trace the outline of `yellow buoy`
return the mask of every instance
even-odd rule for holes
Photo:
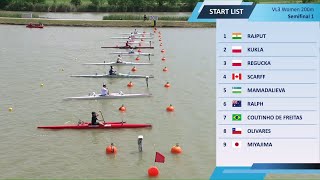
[[[11,111],[12,113],[13,109],[11,106],[8,110],[9,110],[10,113]]]

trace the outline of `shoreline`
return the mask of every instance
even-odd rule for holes
[[[153,21],[129,20],[91,20],[59,19],[55,19],[33,18],[14,18],[0,17],[0,24],[13,25],[26,25],[29,23],[38,23],[40,22],[46,26],[61,26],[82,27],[153,27]],[[185,28],[215,28],[215,23],[190,23],[186,21],[166,21],[161,20],[157,21],[157,27],[164,27]]]

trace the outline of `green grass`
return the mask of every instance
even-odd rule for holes
[[[0,17],[4,17],[15,18],[21,18],[23,13],[18,12],[4,11],[0,11]],[[38,14],[32,13],[34,18],[38,18],[39,16]]]
[[[70,3],[71,0],[56,0],[56,3],[59,4],[66,3]],[[81,3],[82,4],[91,4],[91,1],[89,0],[82,0]],[[54,2],[54,0],[46,0],[46,3],[51,4],[55,3]]]
[[[111,15],[105,16],[104,15],[103,20],[143,20],[143,16],[137,15],[121,14],[114,14],[116,15]],[[187,16],[159,16],[159,19],[157,20],[172,21],[187,21],[189,17]]]
[[[0,24],[25,25],[29,23],[38,23],[40,22],[46,26],[68,26],[91,27],[153,27],[153,23],[151,21],[131,20],[103,20],[99,21],[93,20],[95,21],[87,20],[66,20],[44,19],[39,19],[33,18],[35,19],[21,18],[6,18],[0,17]],[[189,28],[214,28],[216,24],[210,23],[190,23],[186,21],[158,21],[157,23],[157,27],[166,27]]]

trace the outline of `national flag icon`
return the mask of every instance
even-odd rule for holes
[[[235,94],[241,94],[242,92],[242,88],[240,87],[232,87],[232,93]]]
[[[242,121],[242,114],[232,114],[232,121]]]
[[[235,148],[241,148],[241,141],[232,141],[232,147]]]
[[[235,40],[241,40],[242,38],[242,33],[238,32],[233,32],[232,35],[232,39]]]
[[[232,103],[232,107],[242,107],[241,102],[241,100],[233,100]]]
[[[242,129],[240,128],[232,128],[232,134],[242,134]]]
[[[242,74],[240,73],[232,73],[232,80],[242,80]]]
[[[240,46],[232,46],[232,53],[241,53],[242,51],[242,47]]]
[[[232,66],[242,66],[242,60],[232,60]]]

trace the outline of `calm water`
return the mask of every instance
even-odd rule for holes
[[[99,48],[104,45],[116,45],[116,40],[108,38],[122,32],[131,32],[130,28],[93,28],[47,27],[43,29],[28,29],[23,26],[12,26],[0,25],[0,83],[1,87],[0,100],[0,116],[2,124],[0,128],[0,160],[0,178],[130,178],[138,179],[147,178],[147,169],[153,164],[155,151],[161,151],[166,156],[166,163],[157,165],[160,170],[160,178],[209,178],[215,166],[215,48],[215,29],[185,29],[169,28],[161,29],[166,61],[162,63],[158,40],[155,44],[156,50],[144,50],[144,52],[154,51],[155,55],[152,59],[154,66],[138,66],[137,74],[153,74],[155,78],[149,80],[149,88],[146,88],[144,79],[133,79],[134,87],[129,90],[125,85],[131,80],[125,79],[97,79],[73,78],[68,76],[72,74],[84,74],[101,73],[106,71],[106,67],[80,65],[87,62],[101,62],[115,59],[115,55],[108,54],[116,50]],[[77,122],[78,119],[89,120],[91,111],[103,111],[105,119],[112,121],[119,121],[123,119],[129,123],[153,123],[153,129],[96,130],[80,131],[65,130],[59,131],[52,131],[35,129],[40,125],[58,125]],[[111,91],[136,92],[149,92],[153,94],[152,98],[94,101],[63,101],[64,97],[85,95],[93,91],[98,92],[105,81]],[[106,156],[105,147],[113,141],[118,149],[118,154],[114,156]],[[178,141],[184,151],[182,155],[175,156],[170,153],[170,147]],[[144,153],[138,153],[137,142],[137,135],[144,135],[143,145]],[[165,108],[171,103],[176,107],[175,113],[166,113]],[[117,109],[124,103],[128,111],[122,115]],[[132,67],[118,68],[119,72],[128,73]],[[166,81],[170,82],[172,86],[169,90],[163,87]],[[161,71],[166,66],[170,69],[167,73]],[[13,112],[8,111],[8,107],[13,107]],[[151,32],[152,29],[139,29]],[[143,58],[139,61],[144,62],[148,58]],[[41,82],[44,86],[40,87]]]
[[[39,12],[39,16],[42,17],[53,19],[79,19],[98,20],[102,20],[103,16],[105,16],[115,14],[122,14],[139,15],[143,15],[145,14],[149,16],[190,16],[191,14],[191,12],[150,12],[146,13],[142,12],[128,13],[119,12],[119,13],[114,12],[112,13],[88,13],[84,12],[76,13],[78,12],[68,13],[59,13],[61,12],[56,13],[48,12],[49,13]]]

